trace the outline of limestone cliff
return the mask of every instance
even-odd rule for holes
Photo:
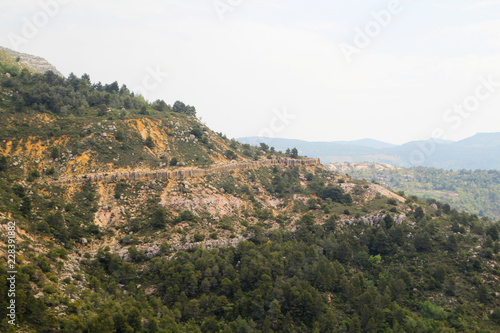
[[[297,159],[275,158],[256,161],[230,163],[218,166],[201,169],[185,169],[171,170],[167,169],[151,171],[137,171],[93,174],[84,175],[79,177],[60,179],[52,182],[57,185],[69,184],[87,181],[96,182],[104,182],[131,181],[153,179],[161,179],[184,178],[200,177],[216,173],[221,173],[236,170],[244,170],[258,168],[262,166],[280,165],[291,166],[320,165],[320,159]]]

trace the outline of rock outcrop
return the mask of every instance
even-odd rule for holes
[[[172,258],[175,253],[182,250],[188,250],[197,247],[201,247],[207,250],[211,250],[217,248],[224,248],[232,246],[236,246],[240,242],[248,239],[244,237],[237,237],[239,238],[216,240],[210,240],[199,242],[180,244],[175,244],[171,245],[170,250],[173,254],[168,257]],[[144,251],[145,255],[150,258],[157,256],[160,252],[160,246],[156,244],[146,244],[137,246],[137,249]],[[121,259],[129,260],[129,247],[121,248],[117,253]]]
[[[374,215],[364,216],[360,218],[348,219],[342,220],[343,224],[350,225],[354,223],[361,222],[362,222],[366,225],[373,226],[379,226],[386,216],[385,214],[383,215],[377,214],[379,215]],[[406,214],[402,213],[400,215],[396,216],[393,217],[393,221],[395,225],[397,225],[401,224],[405,221],[407,217]]]
[[[87,181],[96,182],[115,182],[125,180],[134,181],[152,179],[168,179],[187,178],[200,177],[216,173],[228,172],[234,170],[240,170],[255,169],[263,166],[280,165],[291,166],[314,165],[320,165],[320,159],[294,159],[279,158],[275,159],[270,159],[255,161],[231,163],[224,165],[201,169],[186,169],[172,170],[166,169],[151,171],[138,171],[107,173],[99,173],[84,175],[79,177],[55,180],[57,181],[52,182],[56,185],[79,183]]]

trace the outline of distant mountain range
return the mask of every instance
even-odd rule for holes
[[[397,166],[406,167],[421,166],[456,170],[461,169],[500,169],[500,133],[479,133],[469,138],[456,142],[437,139],[432,139],[421,141],[414,141],[399,145],[395,145],[371,139],[364,139],[352,141],[312,142],[292,139],[249,137],[238,138],[239,142],[257,145],[263,142],[277,150],[284,151],[288,148],[296,147],[301,155],[321,158],[322,163],[355,162],[370,162],[385,163]]]

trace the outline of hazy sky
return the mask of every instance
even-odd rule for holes
[[[444,0],[396,1],[320,0],[314,1],[278,0],[152,0],[142,2],[127,0],[66,0],[12,1],[2,0],[0,15],[0,45],[20,51],[44,57],[66,75],[72,72],[79,76],[87,72],[93,81],[108,83],[116,80],[134,90],[142,92],[148,100],[163,99],[169,104],[181,100],[196,107],[198,114],[207,125],[232,137],[261,135],[319,141],[350,140],[368,137],[394,143],[398,143],[435,136],[457,140],[482,132],[500,132],[500,0]]]

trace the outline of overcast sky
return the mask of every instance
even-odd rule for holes
[[[128,0],[67,0],[13,1],[1,0],[0,22],[0,45],[23,52],[44,57],[66,75],[72,72],[79,76],[87,72],[95,82],[118,82],[144,94],[148,100],[163,99],[171,105],[178,99],[196,107],[199,116],[209,127],[233,137],[260,135],[316,141],[349,140],[371,138],[393,143],[436,137],[457,140],[482,132],[500,132],[500,0],[443,0],[397,1],[319,0],[313,1],[277,0],[150,0],[141,2]]]

